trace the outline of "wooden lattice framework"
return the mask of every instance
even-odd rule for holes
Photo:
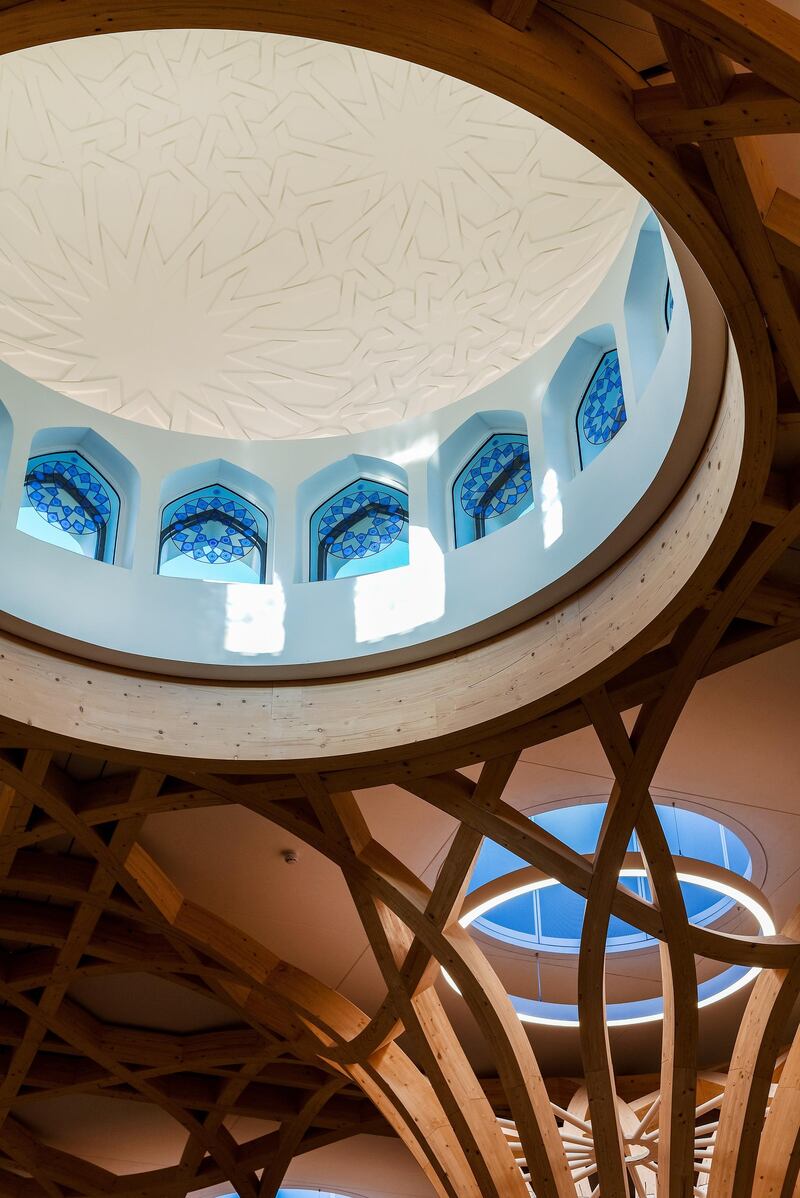
[[[140,27],[224,26],[310,34],[398,54],[468,79],[530,109],[590,146],[641,190],[685,240],[713,283],[729,321],[741,377],[729,366],[729,409],[674,509],[622,567],[641,578],[634,605],[645,613],[639,626],[619,593],[613,619],[591,589],[573,605],[469,653],[383,677],[297,686],[206,685],[134,678],[0,637],[0,939],[8,945],[0,975],[0,1195],[28,1198],[103,1195],[167,1198],[225,1181],[243,1198],[271,1198],[295,1155],[363,1131],[401,1136],[441,1196],[472,1198],[638,1195],[791,1198],[800,1169],[800,1039],[785,1047],[789,1015],[800,990],[800,914],[776,937],[753,939],[690,926],[649,789],[661,756],[697,679],[800,636],[800,601],[778,572],[782,555],[800,536],[796,465],[786,433],[800,422],[800,198],[772,187],[759,136],[800,132],[800,22],[765,0],[631,0],[654,18],[675,82],[650,89],[587,33],[535,0],[405,0],[376,6],[367,0],[164,3],[160,0],[0,0],[0,52],[68,36]],[[385,999],[371,1016],[181,894],[139,842],[148,814],[221,803],[240,804],[318,850],[341,869],[385,981]],[[584,1081],[559,1101],[547,1090],[527,1035],[483,952],[457,920],[473,861],[486,835],[588,900],[578,968]],[[591,724],[616,777],[596,858],[589,862],[522,817],[503,796],[522,749]],[[104,1094],[157,1105],[186,1130],[184,1154],[170,1169],[121,1177],[35,1140],[23,1116],[41,1095]],[[660,1085],[631,1098],[618,1095],[604,1022],[604,944],[612,914],[659,939],[666,1007]],[[107,1026],[75,1005],[66,993],[76,977],[136,970],[157,974],[225,1003],[242,1030],[178,1036]],[[432,891],[371,836],[354,790],[393,781],[458,820],[458,829]],[[763,968],[751,993],[727,1075],[698,1073],[695,955]],[[482,1087],[455,1035],[433,984],[445,966],[495,1053],[498,1089]],[[636,828],[657,902],[646,904],[616,881],[632,829]],[[117,773],[81,784],[56,764],[64,747],[115,763]],[[277,1120],[280,1130],[239,1146],[223,1122],[233,1112]],[[246,702],[253,735],[243,742],[226,729],[226,709]],[[80,853],[52,851],[66,832]],[[631,736],[619,713],[640,707]],[[480,763],[477,783],[458,770]]]

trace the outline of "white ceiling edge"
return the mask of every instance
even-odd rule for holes
[[[637,209],[637,193],[594,155],[537,118],[467,83],[374,52],[270,34],[175,30],[105,35],[15,52],[0,58],[0,102],[6,134],[0,195],[0,358],[31,378],[107,413],[178,431],[253,439],[322,436],[365,431],[440,408],[486,385],[548,341],[579,311],[612,264]]]

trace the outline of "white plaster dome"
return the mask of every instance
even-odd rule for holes
[[[257,33],[171,31],[110,34],[0,56],[8,134],[0,195],[0,546],[7,568],[0,582],[0,627],[71,651],[162,673],[307,678],[402,666],[474,645],[540,615],[609,569],[648,531],[677,494],[706,440],[721,391],[726,352],[724,321],[706,280],[682,243],[628,184],[585,149],[532,115],[468,84],[405,62],[344,46]]]
[[[612,169],[543,121],[465,82],[396,59],[349,47],[260,33],[171,30],[93,37],[21,51],[0,58],[0,89],[8,135],[3,154],[0,232],[0,357],[20,373],[97,409],[160,428],[234,438],[292,438],[363,432],[431,412],[478,390],[548,342],[581,310],[611,266],[631,226],[639,197]]]

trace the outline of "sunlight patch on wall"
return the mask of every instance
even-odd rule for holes
[[[360,643],[377,641],[384,638],[412,631],[420,626],[441,619],[445,609],[445,576],[443,555],[430,530],[413,525],[410,531],[411,566],[359,577],[355,585],[354,606],[356,641]]]

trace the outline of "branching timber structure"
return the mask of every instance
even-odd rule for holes
[[[16,0],[0,4],[0,53],[59,38],[130,28],[206,26],[263,29],[339,40],[406,57],[468,79],[530,109],[588,145],[638,187],[690,247],[717,291],[731,328],[731,396],[742,399],[740,425],[727,416],[666,521],[622,566],[640,579],[635,606],[609,616],[602,581],[581,600],[481,649],[379,678],[295,687],[206,686],[127,677],[2,637],[0,698],[0,1195],[10,1198],[175,1198],[224,1182],[243,1198],[274,1198],[293,1157],[360,1133],[400,1136],[442,1198],[689,1198],[792,1198],[800,1169],[800,1039],[786,1045],[791,1011],[800,993],[800,915],[774,937],[748,938],[691,926],[649,790],[660,759],[697,680],[800,637],[800,596],[789,564],[800,528],[800,199],[773,183],[763,135],[785,135],[789,155],[800,127],[800,21],[767,0],[629,0],[653,19],[664,49],[664,85],[650,87],[544,0],[408,0],[376,6],[366,0],[165,3],[160,0]],[[183,894],[141,842],[149,815],[210,805],[239,804],[318,851],[341,870],[383,978],[385,996],[374,1012],[366,1012]],[[587,900],[579,967],[582,1079],[559,1088],[543,1079],[527,1034],[477,941],[457,921],[481,838],[488,836]],[[616,779],[596,856],[589,861],[522,817],[503,796],[522,749],[591,725]],[[41,1100],[80,1093],[157,1106],[183,1130],[183,1155],[166,1169],[119,1176],[37,1139],[25,1120]],[[661,1077],[634,1095],[618,1093],[604,1017],[604,943],[615,914],[659,940],[665,1005]],[[70,986],[81,977],[147,972],[225,1005],[235,1026],[218,1032],[178,1035],[107,1025],[70,998]],[[455,819],[459,826],[432,890],[373,837],[356,792],[385,782],[397,784]],[[695,956],[759,967],[728,1072],[698,1072]],[[496,1085],[479,1081],[445,1013],[436,984],[442,967],[451,975],[497,1061]],[[634,828],[646,859],[655,902],[639,900],[616,879]],[[98,781],[79,782],[63,768],[61,753],[71,749],[114,768]],[[225,1124],[235,1114],[275,1121],[275,1132],[238,1144]],[[247,703],[254,734],[244,743],[225,727],[226,707]],[[139,741],[124,726],[130,711],[142,729]],[[630,736],[620,713],[639,709]],[[346,728],[329,713],[333,704],[346,708]],[[460,771],[480,765],[476,783]]]

